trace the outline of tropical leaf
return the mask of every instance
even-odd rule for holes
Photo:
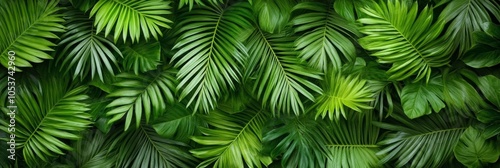
[[[493,22],[495,17],[497,21],[500,21],[500,5],[497,1],[493,0],[454,0],[449,2],[439,15],[439,19],[449,23],[448,28],[445,35],[448,39],[450,41],[454,43],[454,47],[459,49],[459,55],[462,55],[466,51],[472,47],[474,43],[472,34],[476,31],[484,30],[481,25],[486,22]]]
[[[126,45],[122,45],[120,48],[124,55],[123,66],[128,71],[133,71],[136,75],[152,70],[157,69],[157,66],[160,65],[161,49],[161,45],[157,42],[151,42],[149,43],[143,43],[132,45],[128,44]]]
[[[479,80],[478,86],[481,91],[486,98],[488,100],[492,103],[497,107],[500,108],[500,79],[492,75],[486,75],[488,76],[479,77],[478,82]]]
[[[466,127],[463,126],[466,124],[465,120],[456,115],[449,112],[434,113],[411,120],[399,112],[396,112],[391,115],[398,122],[384,123],[376,123],[379,127],[393,131],[378,143],[379,145],[386,146],[376,154],[386,156],[381,161],[381,163],[386,163],[389,161],[394,160],[397,167],[409,166],[410,167],[439,167],[452,158],[453,154],[452,151]]]
[[[224,3],[224,1],[222,0],[179,0],[178,4],[179,4],[178,8],[180,9],[184,6],[186,5],[189,6],[189,10],[191,10],[193,8],[194,4],[196,4],[200,6],[204,6],[208,5],[204,3],[207,3],[203,1],[208,1],[208,3],[214,5],[220,3]]]
[[[443,29],[444,23],[439,20],[435,23],[432,23],[433,19],[433,13],[432,8],[426,7],[419,12],[417,2],[410,6],[406,3],[397,0],[386,3],[382,2],[376,4],[372,7],[363,8],[362,10],[368,17],[359,19],[360,22],[364,24],[359,30],[368,36],[359,39],[359,43],[366,49],[373,52],[371,55],[377,57],[379,63],[391,63],[392,67],[386,72],[391,75],[389,80],[403,80],[413,75],[416,75],[414,81],[419,81],[425,77],[427,82],[430,78],[432,67],[440,67],[448,64],[451,50],[443,38],[439,37]]]
[[[16,123],[15,129],[16,141],[17,148],[22,148],[22,154],[26,162],[30,167],[43,165],[58,155],[64,155],[63,151],[73,149],[64,141],[69,140],[76,140],[81,138],[80,131],[84,130],[91,124],[90,119],[88,104],[84,103],[89,98],[85,93],[87,86],[72,87],[69,83],[67,79],[53,76],[41,75],[43,80],[39,80],[39,83],[32,85],[16,85],[17,94],[16,105],[17,107],[15,115]],[[7,131],[8,124],[2,119],[0,129]]]
[[[179,49],[172,59],[175,60],[175,67],[180,67],[177,77],[180,81],[178,89],[183,88],[179,98],[183,99],[189,95],[190,96],[188,106],[194,105],[195,110],[201,110],[208,112],[217,106],[217,101],[221,95],[231,89],[235,89],[236,84],[240,82],[241,75],[240,68],[243,58],[246,57],[246,52],[244,47],[238,38],[242,31],[250,26],[250,20],[251,12],[247,3],[239,3],[226,8],[215,6],[199,8],[195,9],[187,14],[186,18],[179,23],[178,33],[182,33],[173,49]]]
[[[485,32],[479,31],[473,33],[474,40],[476,44],[469,50],[465,54],[462,60],[469,66],[474,68],[478,68],[491,67],[500,64],[500,57],[497,55],[500,55],[500,26],[492,23],[483,23],[482,26]]]
[[[198,135],[200,131],[197,127],[206,125],[202,119],[197,115],[193,115],[192,111],[186,109],[183,104],[178,103],[168,108],[168,109],[163,116],[159,117],[158,119],[154,121],[154,125],[152,125],[155,130],[160,136],[171,139],[183,142],[188,142],[193,135]]]
[[[296,40],[296,49],[301,51],[299,55],[303,60],[308,60],[309,65],[324,72],[328,70],[329,67],[335,70],[339,70],[342,64],[341,54],[343,56],[344,60],[353,61],[356,53],[354,43],[350,40],[353,40],[357,33],[356,27],[352,24],[345,20],[334,11],[332,5],[330,4],[315,2],[306,2],[298,4],[294,8],[294,10],[305,10],[309,11],[294,18],[291,23],[295,25],[295,32],[306,32]]]
[[[483,99],[472,85],[463,78],[463,76],[469,77],[473,81],[477,81],[477,75],[469,71],[465,70],[459,70],[459,71],[448,73],[443,73],[443,99],[446,104],[447,110],[457,112],[462,115],[472,117],[473,113],[478,111],[488,106]]]
[[[99,0],[88,0],[84,1],[76,0],[69,0],[73,6],[74,7],[80,10],[81,11],[86,12],[92,8],[98,1]]]
[[[379,150],[379,146],[377,145],[379,133],[379,128],[372,125],[372,120],[374,120],[372,113],[368,112],[366,113],[348,113],[346,119],[341,119],[328,123],[325,127],[329,136],[327,139],[327,145],[329,152],[329,156],[326,162],[326,167],[378,167],[381,157],[375,154]]]
[[[116,153],[115,158],[116,160],[115,167],[193,167],[197,160],[187,152],[187,145],[183,143],[163,138],[156,133],[154,129],[146,125],[141,124],[138,128],[133,128],[128,131],[123,131],[123,128],[117,128],[110,140],[112,141],[109,152]]]
[[[477,113],[477,120],[485,124],[480,126],[484,126],[482,129],[482,137],[488,139],[500,134],[500,110],[488,109],[483,109]]]
[[[98,130],[94,130],[92,131],[88,131],[83,134],[83,138],[77,141],[73,145],[74,150],[70,152],[71,160],[71,165],[76,167],[85,168],[93,168],[108,167],[112,167],[114,163],[113,156],[108,153],[110,145],[106,135],[102,133]]]
[[[206,120],[213,128],[199,128],[200,130],[205,136],[195,136],[191,139],[196,142],[205,146],[200,148],[189,151],[196,157],[206,160],[198,165],[198,167],[209,167],[212,163],[214,167],[262,167],[262,164],[269,165],[272,161],[270,157],[261,154],[262,146],[262,130],[268,118],[267,112],[253,108],[237,114],[229,114],[224,112],[216,111],[211,112],[207,117]]]
[[[163,114],[167,107],[166,108],[167,103],[172,104],[174,103],[174,96],[176,84],[175,75],[176,71],[165,67],[163,70],[155,71],[140,75],[136,75],[125,73],[116,76],[120,79],[114,84],[118,88],[107,96],[115,99],[106,107],[110,110],[107,112],[107,116],[112,116],[107,123],[112,123],[126,116],[125,119],[125,130],[127,130],[135,117],[136,127],[139,127],[143,114],[147,124],[150,118],[155,118]]]
[[[361,79],[357,76],[351,75],[347,76],[347,77],[338,72],[333,72],[328,74],[326,78],[323,85],[325,89],[324,94],[320,96],[317,100],[316,106],[317,106],[316,118],[321,115],[322,119],[323,118],[328,115],[329,119],[333,121],[334,117],[337,121],[340,117],[340,113],[346,119],[346,111],[345,106],[358,112],[360,112],[364,109],[370,109],[374,108],[366,104],[374,100],[375,93],[371,90],[369,85],[365,79]]]
[[[281,116],[280,118],[276,118],[274,124],[269,127],[272,129],[264,134],[263,141],[265,149],[265,153],[270,153],[271,158],[281,157],[281,167],[324,167],[327,158],[327,154],[330,152],[327,146],[328,142],[326,138],[327,133],[319,123],[318,121],[315,121],[313,117],[309,115],[304,115],[300,116]]]
[[[500,155],[500,149],[498,143],[491,140],[488,140],[483,137],[482,136],[480,131],[472,127],[468,127],[465,131],[461,136],[459,142],[454,148],[454,153],[457,160],[468,167],[481,167],[487,163],[493,163],[497,161]]]
[[[253,87],[253,91],[262,102],[263,106],[269,106],[273,113],[281,112],[288,113],[292,112],[297,115],[304,110],[302,96],[312,101],[315,99],[312,92],[321,93],[321,88],[309,80],[321,79],[320,73],[308,68],[297,57],[297,53],[293,47],[293,38],[280,35],[272,35],[264,32],[257,28],[252,34],[247,41],[247,48],[249,52],[249,56],[247,60],[245,79],[250,80],[255,79]]]
[[[2,30],[0,34],[0,62],[3,66],[8,67],[9,57],[8,58],[9,52],[16,56],[14,62],[17,68],[16,71],[21,71],[20,67],[32,67],[32,63],[41,63],[45,59],[53,59],[49,52],[53,51],[52,47],[57,46],[49,40],[59,38],[55,33],[65,31],[65,27],[61,24],[64,20],[59,12],[61,8],[57,7],[58,1],[36,0],[27,0],[25,1],[0,1],[0,29]]]
[[[364,13],[361,11],[362,7],[369,5],[375,1],[367,0],[335,0],[333,5],[335,12],[336,12],[341,16],[350,22],[354,22],[358,19],[364,17]]]
[[[68,73],[71,69],[73,72],[73,78],[80,76],[81,79],[85,78],[89,73],[90,70],[92,79],[97,75],[102,82],[104,79],[104,73],[108,72],[114,76],[114,71],[113,69],[117,67],[117,59],[115,55],[122,57],[120,50],[109,40],[96,33],[92,25],[93,21],[94,20],[88,19],[88,16],[81,12],[74,9],[65,13],[66,17],[65,16],[68,31],[60,37],[64,40],[61,40],[58,45],[61,46],[65,46],[63,50],[58,55],[65,55],[57,58],[57,62],[62,64],[60,70],[66,69],[63,73]]]
[[[253,12],[257,19],[258,25],[262,31],[270,33],[279,33],[284,30],[291,16],[291,12],[293,8],[296,4],[296,0],[281,0],[277,1],[271,0],[249,0],[253,8]]]
[[[442,97],[443,89],[442,78],[439,76],[431,79],[429,83],[421,82],[414,83],[410,83],[403,88],[401,95],[401,100],[403,107],[404,113],[411,119],[417,118],[421,116],[431,114],[433,110],[434,112],[438,112],[445,107],[445,103],[443,101],[443,95]]]
[[[170,5],[170,1],[156,0],[99,0],[94,6],[89,15],[95,18],[94,26],[96,27],[96,34],[104,30],[106,38],[114,27],[114,40],[115,42],[122,36],[124,43],[129,37],[133,43],[138,42],[142,34],[147,42],[152,35],[158,41],[158,35],[163,35],[159,27],[170,28],[168,24],[172,22],[164,16],[172,13],[167,9],[171,9]]]

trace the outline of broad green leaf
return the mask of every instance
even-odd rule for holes
[[[65,32],[65,28],[61,23],[65,21],[59,11],[63,8],[57,7],[58,0],[25,0],[21,1],[0,1],[0,63],[5,67],[9,66],[8,62],[10,61],[9,55],[15,55],[15,61],[16,71],[21,71],[21,67],[32,67],[32,63],[40,63],[47,59],[53,59],[49,52],[54,51],[52,47],[57,46],[51,40],[59,38],[56,33]]]
[[[497,107],[500,108],[500,79],[492,75],[486,75],[488,76],[479,77],[479,81],[478,86],[481,91],[486,98],[488,100],[492,103]]]
[[[136,75],[152,70],[157,69],[157,66],[160,65],[161,49],[159,42],[150,42],[148,43],[143,43],[132,45],[128,44],[120,46],[121,51],[123,51],[124,58],[123,63],[125,70],[129,71],[133,71]]]
[[[432,69],[435,67],[440,67],[448,64],[451,51],[452,51],[445,40],[439,37],[445,24],[440,20],[433,24],[433,8],[425,7],[419,12],[417,2],[410,6],[406,3],[399,0],[394,1],[381,2],[371,7],[366,7],[361,10],[368,16],[358,20],[365,25],[360,28],[360,32],[368,35],[358,40],[362,47],[372,52],[371,55],[377,57],[379,63],[388,64],[393,64],[387,73],[390,74],[390,80],[403,80],[415,75],[414,81],[418,81],[424,78],[429,81]]]
[[[292,7],[296,4],[296,0],[252,0],[251,3],[253,7],[253,12],[256,16],[259,28],[263,31],[270,33],[279,33],[284,30],[291,16]]]
[[[469,66],[474,68],[478,68],[491,67],[500,64],[500,26],[489,22],[482,24],[484,31],[485,32],[479,31],[473,33],[476,44],[472,48],[466,52],[464,58],[463,56],[463,61]]]
[[[481,167],[485,165],[485,163],[493,163],[497,161],[500,155],[500,148],[498,143],[492,140],[488,140],[482,137],[480,131],[472,127],[468,127],[465,131],[460,137],[458,144],[454,148],[454,153],[457,160],[468,167]]]
[[[163,137],[184,142],[189,142],[190,138],[196,134],[196,136],[200,132],[198,128],[200,126],[205,126],[204,121],[197,115],[193,115],[192,111],[185,108],[183,104],[178,103],[171,106],[169,106],[164,115],[155,120],[153,127],[158,134]]]
[[[362,7],[369,5],[370,5],[374,2],[371,0],[335,0],[333,6],[335,10],[335,12],[350,22],[354,22],[358,19],[363,17],[364,13],[361,11]]]
[[[443,95],[442,97],[443,90],[443,86],[440,77],[435,77],[437,78],[432,78],[430,82],[426,84],[425,82],[410,83],[403,88],[401,95],[401,100],[405,114],[411,119],[420,117],[421,116],[431,114],[433,110],[434,112],[438,112],[445,107],[445,103],[443,101]]]
[[[447,109],[450,111],[457,112],[464,116],[473,116],[473,112],[476,112],[487,106],[485,100],[481,97],[477,91],[470,83],[465,80],[461,74],[457,72],[446,74],[443,75],[443,99],[446,104]]]

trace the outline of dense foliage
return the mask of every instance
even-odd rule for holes
[[[0,0],[0,94],[0,138],[4,141],[0,145],[0,167],[215,167],[500,167],[500,19],[500,2],[496,0],[202,0]],[[8,148],[15,139],[15,161]],[[8,99],[9,91],[15,89],[15,99]],[[10,113],[11,105],[17,105],[15,116]],[[14,72],[7,67],[16,67]]]

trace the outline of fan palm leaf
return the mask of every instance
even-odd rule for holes
[[[324,72],[330,68],[334,70],[340,70],[342,63],[341,55],[343,55],[344,60],[353,61],[355,56],[355,47],[352,41],[356,37],[357,31],[356,27],[343,18],[335,12],[332,5],[327,3],[311,2],[306,2],[298,4],[294,8],[294,10],[305,10],[310,11],[296,17],[291,21],[295,26],[295,32],[306,32],[296,40],[296,49],[300,52],[299,57],[305,60],[308,60],[309,65]]]
[[[253,90],[261,100],[264,106],[269,106],[273,113],[281,112],[286,113],[294,112],[297,115],[303,111],[304,109],[302,96],[312,101],[315,99],[313,93],[321,93],[322,89],[307,79],[317,80],[321,79],[320,73],[309,68],[297,57],[297,53],[294,49],[293,44],[294,39],[286,36],[266,33],[257,28],[250,36],[246,43],[249,54],[247,61],[245,78],[249,80],[254,80]]]
[[[73,9],[66,12],[67,26],[68,31],[60,37],[64,40],[61,40],[58,45],[61,46],[65,46],[63,50],[59,53],[63,57],[58,57],[57,61],[62,63],[60,70],[67,69],[63,72],[68,74],[68,71],[73,70],[73,77],[75,78],[79,76],[83,80],[91,71],[91,78],[98,76],[101,81],[103,81],[105,70],[112,75],[114,75],[114,71],[113,69],[117,67],[117,60],[115,55],[122,57],[120,50],[109,40],[96,33],[94,27],[92,26],[93,20],[88,18],[88,16],[81,12]]]
[[[178,33],[182,33],[173,49],[179,49],[172,58],[175,62],[175,67],[180,67],[177,77],[180,81],[177,89],[182,89],[179,98],[183,99],[188,96],[191,96],[187,105],[190,106],[194,105],[194,110],[201,110],[208,112],[216,107],[217,101],[221,95],[231,89],[235,89],[236,84],[240,82],[241,74],[240,69],[243,59],[246,55],[245,48],[239,40],[239,37],[244,29],[250,27],[250,20],[251,12],[247,3],[239,3],[228,7],[214,6],[198,8],[188,13],[184,20],[179,23]]]
[[[398,0],[387,2],[381,2],[370,7],[361,9],[368,17],[362,18],[358,20],[365,25],[360,28],[361,32],[368,35],[359,39],[359,43],[366,49],[373,52],[371,55],[377,57],[379,63],[389,63],[393,66],[387,71],[390,75],[390,80],[403,80],[413,75],[416,75],[414,81],[422,80],[425,76],[427,82],[430,78],[432,67],[440,67],[448,64],[451,50],[447,43],[439,37],[445,24],[440,20],[433,24],[433,13],[432,8],[426,7],[419,12],[417,2],[410,6],[406,3]]]
[[[140,41],[141,34],[147,42],[152,35],[157,41],[159,34],[161,37],[162,33],[160,27],[167,28],[171,28],[168,24],[172,22],[163,16],[172,13],[167,9],[171,9],[170,5],[170,1],[156,0],[100,0],[95,4],[90,13],[90,16],[95,17],[94,25],[96,28],[96,34],[104,30],[106,38],[114,27],[114,39],[115,43],[121,36],[125,43],[128,38],[132,39],[132,43]]]
[[[163,70],[155,71],[139,75],[125,73],[117,75],[118,81],[114,84],[118,88],[107,96],[114,99],[111,103],[106,106],[109,110],[107,112],[107,116],[112,116],[107,123],[112,123],[125,117],[125,129],[127,130],[131,124],[134,117],[135,119],[136,127],[139,127],[143,114],[146,121],[144,122],[148,123],[151,117],[155,118],[162,115],[166,109],[166,103],[173,104],[174,102],[174,96],[176,84],[175,75],[176,71],[165,67]]]
[[[52,39],[57,39],[58,37],[55,33],[65,31],[65,27],[61,24],[64,20],[59,12],[61,8],[57,6],[58,1],[50,1],[44,0],[40,1],[36,0],[29,0],[27,1],[0,1],[0,29],[2,30],[0,33],[0,62],[3,66],[8,67],[9,58],[7,54],[11,51],[15,52],[16,58],[14,61],[17,71],[22,70],[18,67],[32,67],[32,63],[38,63],[43,62],[44,59],[53,59],[49,52],[54,50],[51,48],[57,45],[50,41]]]
[[[210,113],[206,120],[213,128],[200,128],[201,132],[206,136],[195,136],[191,139],[196,142],[205,146],[200,148],[191,150],[194,156],[205,160],[197,166],[199,167],[207,167],[212,164],[215,167],[262,167],[262,163],[266,165],[271,164],[271,158],[268,157],[261,154],[262,146],[262,130],[267,120],[268,116],[267,112],[253,108],[233,115],[224,112],[216,111]]]

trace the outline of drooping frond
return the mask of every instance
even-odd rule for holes
[[[157,41],[159,35],[162,35],[161,27],[166,28],[171,28],[168,24],[172,22],[164,16],[170,13],[170,1],[156,0],[100,0],[95,4],[90,13],[90,16],[95,17],[94,25],[96,28],[96,34],[104,30],[106,38],[114,27],[114,32],[113,36],[115,42],[122,36],[124,43],[129,37],[132,41],[132,43],[138,42],[141,36],[143,36],[147,42],[152,35]]]
[[[52,1],[44,0],[25,0],[21,1],[0,1],[0,62],[3,66],[8,67],[9,58],[8,56],[9,52],[14,53],[16,57],[14,61],[16,67],[18,67],[16,71],[21,71],[20,67],[32,67],[32,63],[41,63],[45,59],[53,59],[49,52],[53,51],[52,47],[57,46],[49,40],[56,39],[59,37],[54,33],[66,31],[64,27],[61,23],[64,22],[62,15],[58,12],[61,8],[57,6],[58,2],[57,0]]]
[[[388,71],[391,80],[403,80],[411,76],[416,75],[414,81],[419,81],[425,77],[427,82],[430,78],[432,67],[440,67],[448,64],[451,50],[447,43],[439,36],[443,30],[444,24],[441,20],[433,24],[433,12],[432,8],[426,7],[419,12],[417,2],[410,6],[406,3],[399,0],[389,2],[381,2],[371,7],[365,8],[361,10],[369,17],[359,19],[360,22],[364,24],[359,30],[368,36],[359,39],[359,43],[366,49],[373,52],[371,55],[378,58],[378,62],[392,64],[392,66]]]
[[[223,93],[235,88],[241,77],[240,67],[241,67],[243,58],[247,56],[243,44],[239,41],[239,37],[250,25],[251,12],[247,3],[239,3],[228,7],[213,6],[198,8],[186,14],[185,19],[180,22],[178,33],[182,33],[173,49],[179,49],[173,57],[175,63],[175,67],[180,67],[177,77],[180,81],[178,89],[182,89],[180,96],[180,100],[189,97],[188,106],[193,106],[196,111],[202,110],[208,112],[217,106],[217,101]]]

